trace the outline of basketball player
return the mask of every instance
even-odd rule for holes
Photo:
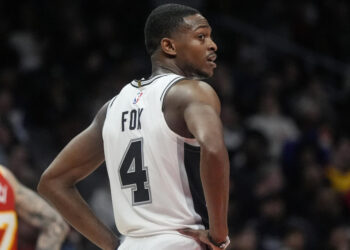
[[[152,75],[147,79],[132,81],[123,88],[120,93],[102,107],[89,127],[73,139],[59,154],[42,176],[38,188],[39,192],[52,203],[73,226],[94,243],[102,249],[116,249],[119,244],[117,237],[99,221],[79,195],[75,184],[96,169],[105,159],[110,182],[115,220],[118,230],[126,237],[118,249],[169,250],[225,249],[229,242],[227,220],[229,174],[229,164],[227,151],[224,145],[220,112],[220,102],[214,90],[206,83],[200,80],[213,75],[215,64],[217,45],[211,40],[211,28],[206,19],[196,10],[182,5],[168,4],[154,9],[146,21],[145,30],[146,47],[152,62]]]
[[[35,193],[20,183],[8,169],[0,165],[0,250],[17,250],[17,216],[35,227],[40,229],[36,247],[37,250],[60,250],[63,242],[68,231],[68,225],[63,221],[62,217],[39,196]]]

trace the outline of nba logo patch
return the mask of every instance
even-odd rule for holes
[[[133,103],[134,104],[136,104],[140,99],[143,94],[143,92],[138,92],[136,97],[134,98]]]

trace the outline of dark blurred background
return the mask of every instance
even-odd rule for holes
[[[9,1],[0,1],[0,163],[11,169],[22,182],[34,189],[41,174],[64,145],[91,122],[97,110],[131,80],[150,76],[150,61],[144,49],[143,26],[147,16],[152,9],[162,3],[171,2],[186,4],[199,9],[208,19],[213,29],[213,36],[219,47],[218,68],[214,77],[208,80],[216,90],[222,100],[222,116],[225,132],[225,140],[230,154],[232,185],[230,199],[230,222],[231,250],[329,249],[340,250],[350,249],[350,114],[350,3],[346,0],[320,0],[298,1],[277,0],[253,1],[208,0],[176,1],[147,0],[143,1],[101,0],[97,1],[37,0]],[[91,176],[79,184],[79,188],[99,217],[115,231],[106,169],[102,166]],[[38,232],[20,220],[19,250],[33,250]],[[72,229],[63,250],[97,249]]]

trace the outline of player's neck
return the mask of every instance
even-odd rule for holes
[[[165,58],[160,58],[155,56],[151,58],[152,64],[152,72],[151,76],[153,76],[161,74],[167,74],[171,73],[183,76],[186,76],[185,72],[179,67],[178,66],[173,59]]]

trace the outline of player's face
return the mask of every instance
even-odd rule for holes
[[[174,36],[174,40],[176,49],[176,60],[178,65],[187,76],[193,76],[203,78],[211,77],[216,67],[215,61],[216,57],[217,46],[211,38],[211,28],[205,18],[199,14],[184,17],[184,24],[179,29]]]

